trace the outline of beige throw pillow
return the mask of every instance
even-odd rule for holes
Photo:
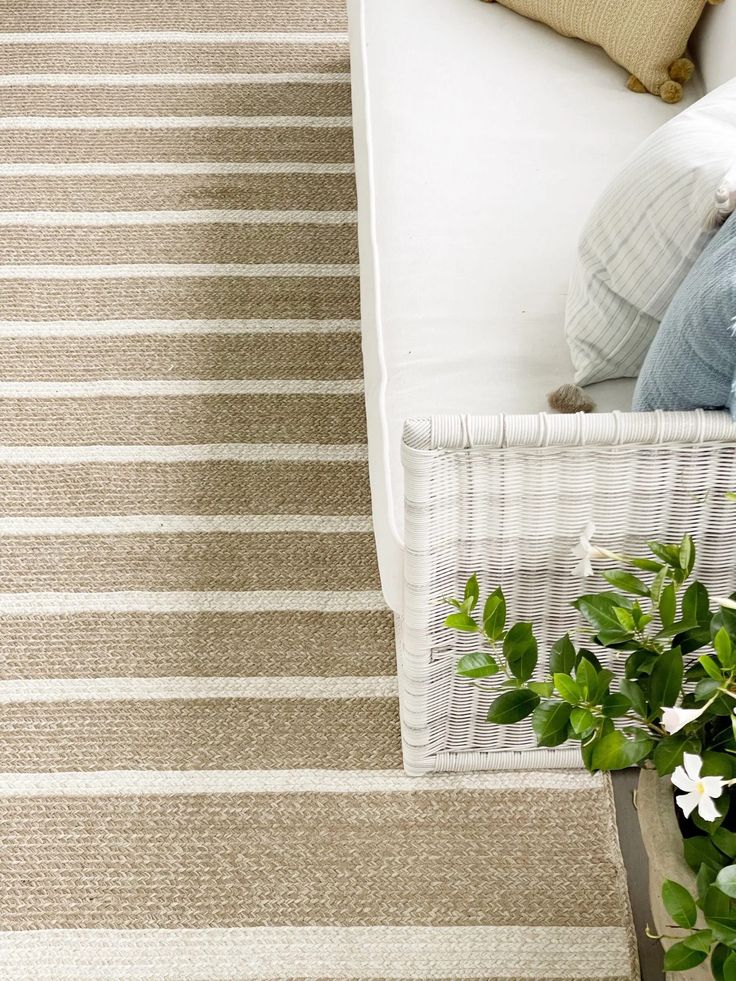
[[[628,82],[629,88],[635,91],[648,91],[660,96],[667,102],[677,102],[682,96],[682,84],[692,76],[694,65],[685,55],[687,43],[707,2],[718,3],[723,0],[497,0],[505,6],[527,17],[547,24],[560,34],[581,39],[602,47],[612,59],[631,73]]]

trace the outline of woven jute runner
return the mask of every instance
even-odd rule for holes
[[[65,979],[487,979],[632,981],[635,966],[626,893],[608,784],[580,773],[498,773],[410,779],[401,770],[392,620],[380,596],[371,530],[360,352],[358,267],[346,16],[340,0],[4,0],[0,19],[0,978]]]

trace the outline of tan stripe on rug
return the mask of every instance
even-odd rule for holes
[[[108,44],[98,39],[96,43],[75,43],[73,39],[58,38],[53,44],[36,43],[29,37],[11,43],[0,34],[0,62],[5,73],[27,73],[31,65],[36,72],[78,72],[82,73],[137,72],[190,72],[195,65],[198,71],[221,72],[349,72],[348,43],[312,39],[309,44],[283,38],[277,45],[252,36],[249,40],[221,39],[215,45],[200,34],[190,39],[173,44],[151,38],[144,44]]]
[[[292,0],[248,0],[247,4],[238,0],[168,0],[164,6],[153,0],[139,0],[121,5],[117,0],[97,0],[94,4],[80,8],[67,5],[56,0],[36,0],[31,8],[11,6],[4,14],[3,31],[115,31],[164,30],[227,31],[309,32],[345,30],[346,24],[345,6],[342,0],[309,0],[305,3],[296,3]]]
[[[5,207],[20,210],[60,210],[96,211],[106,208],[118,210],[187,210],[207,208],[249,208],[259,210],[353,210],[357,206],[353,174],[216,174],[148,176],[144,177],[89,175],[82,181],[73,176],[23,176],[5,177],[0,173],[0,195]]]
[[[80,264],[139,263],[231,263],[354,264],[357,260],[357,244],[350,212],[344,224],[329,225],[318,223],[238,224],[221,220],[191,225],[158,222],[145,226],[131,225],[119,227],[5,227],[0,214],[0,265],[22,259],[26,263],[58,263],[73,254]]]
[[[3,399],[0,404],[0,441],[8,445],[42,444],[141,444],[228,442],[287,443],[356,443],[365,439],[362,395],[274,395],[202,395],[194,399],[189,396],[42,399]]]
[[[146,129],[141,125],[134,129],[67,128],[53,132],[53,144],[49,146],[49,135],[42,129],[0,129],[0,162],[30,163],[104,161],[113,162],[142,161],[179,162],[208,160],[214,162],[266,162],[293,161],[322,163],[352,162],[352,133],[346,125],[335,129],[295,125],[290,128],[266,126],[262,128],[186,127],[181,121],[176,128]]]
[[[313,277],[221,277],[215,278],[144,278],[79,280],[0,280],[0,310],[13,312],[18,320],[75,319],[104,319],[114,313],[116,319],[257,318],[330,319],[353,318],[359,316],[359,288],[357,277],[345,278],[320,277],[322,281],[316,285]]]
[[[55,86],[32,84],[9,85],[0,83],[4,110],[7,114],[22,116],[34,114],[51,116],[76,115],[106,115],[113,113],[136,115],[153,114],[194,116],[203,115],[306,116],[317,115],[334,116],[351,115],[350,87],[344,82],[317,85],[299,81],[288,84],[266,83],[255,84],[231,83],[207,85],[197,81],[187,84],[140,86],[106,84],[102,81],[98,84],[78,87],[73,84]]]
[[[255,676],[272,677],[294,676],[388,675],[395,667],[393,624],[383,611],[263,611],[256,613],[120,613],[2,617],[0,635],[0,679],[37,678],[197,676]]]
[[[27,515],[46,516],[141,514],[194,514],[234,515],[259,513],[353,515],[369,515],[370,505],[366,464],[361,462],[331,462],[269,461],[257,462],[216,461],[171,463],[164,462],[10,465],[0,464],[0,513],[6,517]]]
[[[154,894],[158,926],[203,927],[338,925],[510,925],[592,927],[602,923],[625,928],[608,811],[600,812],[601,787],[576,790],[524,787],[493,793],[457,788],[381,793],[380,778],[374,791],[206,794],[149,796],[0,797],[0,818],[6,836],[27,845],[9,880],[38,882],[33,910],[12,913],[8,923],[13,929],[54,928],[144,928]],[[574,891],[579,910],[574,920],[570,916],[570,899],[551,870],[556,866],[568,868],[567,888]],[[475,841],[487,835],[493,838],[496,860],[477,863]],[[52,862],[36,849],[51,836],[58,843]],[[103,888],[106,875],[119,880],[112,896]],[[119,833],[110,840],[107,830],[113,820]]]
[[[259,334],[171,335],[163,328],[156,332],[123,337],[35,338],[0,337],[0,362],[8,365],[2,380],[64,381],[93,379],[237,379],[248,378],[353,379],[362,377],[360,338],[357,334],[274,333],[267,339]]]

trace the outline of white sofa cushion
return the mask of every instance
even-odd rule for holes
[[[621,72],[599,48],[561,36],[496,4],[462,0],[349,0],[360,236],[362,306],[370,469],[378,556],[385,596],[393,610],[401,611],[403,486],[399,448],[405,418],[450,413],[534,412],[546,409],[546,394],[573,376],[563,329],[566,293],[577,238],[593,202],[637,144],[688,103],[672,107],[653,97],[630,93],[622,83]],[[598,385],[591,393],[602,409],[630,408],[632,382]],[[688,100],[701,94],[696,81],[688,87]]]

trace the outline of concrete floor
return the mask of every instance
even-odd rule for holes
[[[633,803],[633,793],[638,780],[638,769],[630,769],[612,774],[621,849],[627,872],[629,891],[637,934],[642,981],[663,981],[663,956],[660,944],[648,938],[645,933],[645,928],[651,921],[648,894],[648,862],[639,832],[639,826]]]

